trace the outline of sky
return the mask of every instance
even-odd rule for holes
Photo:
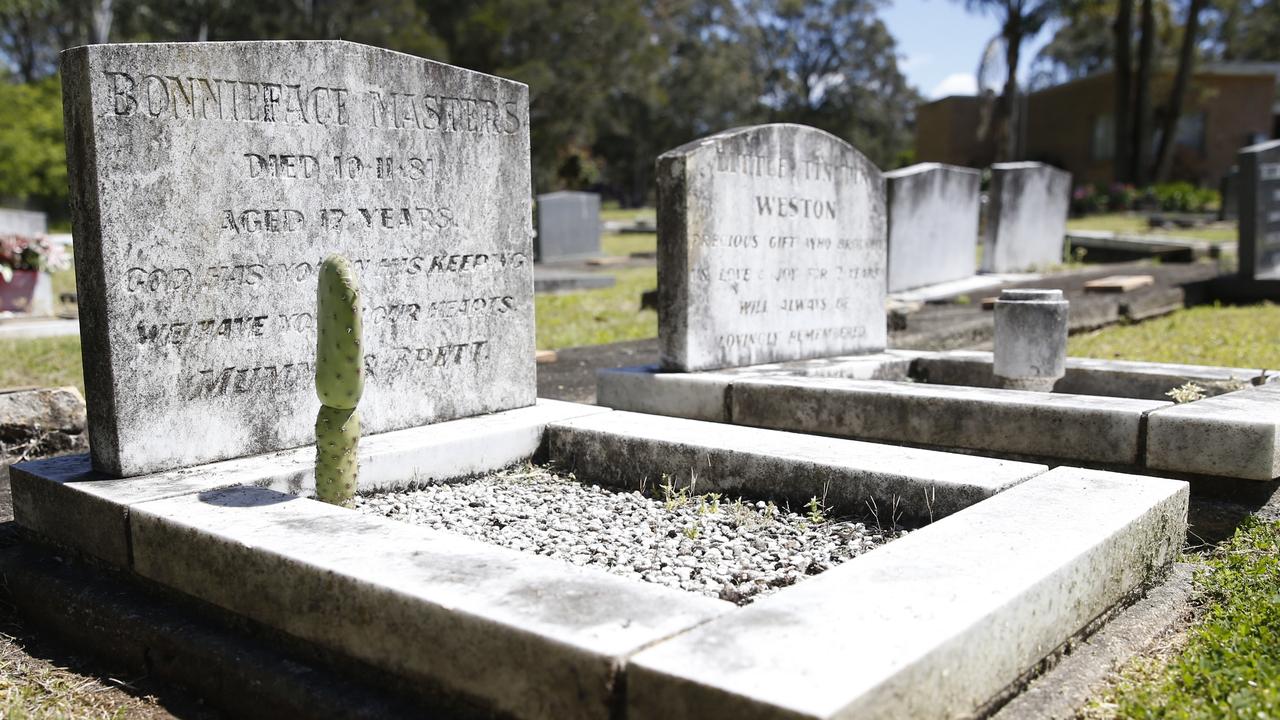
[[[975,74],[981,52],[990,38],[998,32],[999,24],[994,16],[966,12],[962,0],[889,0],[889,6],[883,10],[881,15],[898,44],[899,68],[907,78],[926,98],[935,99],[949,95],[974,94],[976,90]],[[1018,76],[1023,79],[1034,55],[1050,38],[1047,30],[1024,43]]]

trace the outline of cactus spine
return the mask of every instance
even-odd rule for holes
[[[316,497],[322,501],[345,506],[350,506],[355,493],[358,465],[357,449],[360,433],[360,417],[356,408],[362,393],[364,375],[360,296],[357,282],[351,264],[341,255],[331,255],[322,264],[319,276],[317,298],[317,314],[316,392],[322,404],[316,420]]]

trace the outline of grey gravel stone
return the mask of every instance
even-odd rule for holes
[[[659,499],[633,492],[619,492],[584,483],[541,467],[525,467],[463,482],[431,485],[409,490],[357,497],[356,510],[455,533],[514,549],[560,559],[577,565],[598,567],[622,576],[665,585],[742,604],[845,562],[908,532],[899,528],[876,528],[851,520],[827,518],[813,523],[802,508],[799,513],[767,503],[732,500],[709,495],[694,496],[658,491]]]

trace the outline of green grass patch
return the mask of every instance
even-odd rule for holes
[[[1280,369],[1280,306],[1269,304],[1247,306],[1202,306],[1178,311],[1167,316],[1135,324],[1112,326],[1093,332],[1069,338],[1068,351],[1070,356],[1144,361],[1211,365],[1249,368]]]
[[[656,251],[657,238],[656,234],[648,233],[628,233],[626,234],[604,234],[601,239],[603,253],[612,256],[629,256],[633,253],[640,252],[652,252]]]
[[[1128,667],[1103,704],[1119,717],[1146,720],[1200,720],[1240,718],[1263,720],[1280,718],[1280,522],[1263,522],[1251,518],[1244,523],[1232,538],[1212,552],[1205,569],[1195,576],[1195,602],[1203,609],[1200,617],[1188,632],[1183,648],[1165,665],[1143,661]]]
[[[655,337],[657,333],[657,316],[655,310],[640,310],[641,293],[657,287],[656,268],[639,268],[614,272],[617,282],[613,288],[552,295],[536,295],[535,302],[538,349],[552,349],[601,344]]]
[[[600,217],[602,221],[624,221],[631,222],[643,217],[653,220],[656,216],[656,212],[654,208],[649,207],[641,208],[620,208],[614,203],[609,203],[602,207],[600,213]]]
[[[37,387],[76,386],[83,395],[84,389],[80,340],[78,336],[64,337],[0,340],[0,357],[6,360],[0,364],[0,388],[33,386]]]
[[[1194,228],[1169,227],[1165,228],[1149,228],[1145,215],[1132,213],[1104,213],[1068,220],[1068,230],[1082,230],[1105,231],[1130,235],[1158,235],[1203,240],[1219,243],[1224,242],[1235,242],[1237,238],[1236,222],[1217,222]]]

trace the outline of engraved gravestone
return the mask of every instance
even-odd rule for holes
[[[97,45],[65,51],[62,68],[90,434],[95,467],[126,476],[312,443],[317,400],[313,385],[317,270],[323,257],[339,252],[354,262],[362,289],[367,380],[360,407],[367,434],[530,405],[535,401],[527,87],[522,84],[377,48],[339,41]]]
[[[536,198],[537,233],[535,239],[535,259],[540,262],[589,258],[600,254],[600,195],[593,193],[570,191],[560,191],[540,195]]]
[[[0,235],[6,235],[13,234],[27,236],[45,235],[47,231],[47,215],[42,212],[16,209],[0,208]]]
[[[686,144],[661,156],[658,161],[659,329],[662,364],[669,369],[693,371],[844,354],[879,352],[885,347],[885,207],[881,172],[853,147],[828,133],[806,126],[777,124],[738,128]]]
[[[1043,269],[1062,263],[1072,174],[1038,162],[1012,162],[993,164],[986,226],[984,235],[982,269],[988,272],[1020,272]]]
[[[1239,271],[1242,276],[1249,279],[1280,280],[1280,139],[1247,147],[1239,151],[1238,241]]]
[[[893,292],[971,277],[976,273],[977,248],[980,202],[980,173],[973,169],[936,163],[923,163],[883,174],[886,180],[888,219],[888,291]]]

